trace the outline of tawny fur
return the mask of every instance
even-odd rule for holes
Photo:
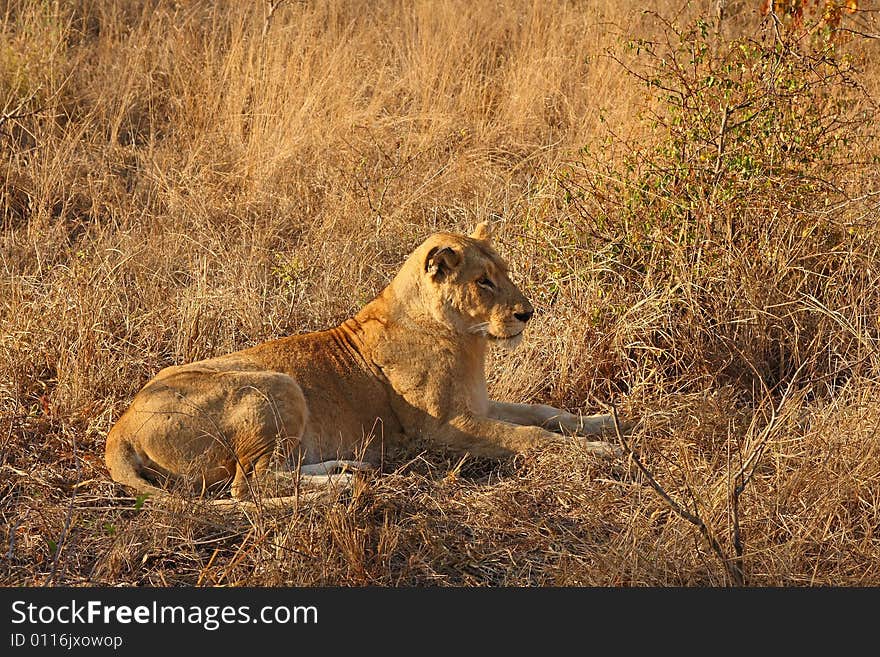
[[[232,498],[248,499],[271,482],[294,479],[309,467],[322,471],[322,463],[342,458],[356,469],[378,464],[381,449],[418,436],[463,453],[499,458],[566,438],[550,430],[589,435],[614,430],[609,415],[582,417],[548,406],[494,402],[488,398],[485,371],[486,350],[490,340],[515,345],[534,309],[508,276],[507,265],[493,249],[488,225],[480,224],[471,236],[434,233],[411,254],[390,284],[355,316],[328,330],[286,337],[220,357],[164,369],[141,390],[107,436],[105,460],[115,481],[153,494],[170,485],[182,485],[197,493],[231,484]],[[610,443],[580,440],[592,452],[608,457],[618,452]],[[314,475],[330,486],[338,480],[326,475]]]

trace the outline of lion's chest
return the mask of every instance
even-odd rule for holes
[[[469,388],[470,398],[470,409],[475,415],[482,416],[488,415],[489,403],[486,380],[484,375],[473,378],[475,379],[470,382]]]

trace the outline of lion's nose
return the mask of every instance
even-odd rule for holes
[[[524,323],[530,320],[534,314],[534,310],[530,309],[529,310],[522,312],[515,313],[514,316],[515,318]]]

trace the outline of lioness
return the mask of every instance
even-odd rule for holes
[[[231,483],[231,496],[238,500],[249,498],[270,479],[304,477],[325,484],[333,481],[331,473],[341,467],[363,469],[378,465],[383,444],[400,444],[409,437],[422,437],[463,453],[497,458],[567,438],[551,431],[591,435],[613,430],[613,419],[607,415],[580,417],[550,406],[499,402],[488,399],[485,369],[486,346],[491,342],[515,346],[534,311],[531,304],[509,278],[507,264],[492,247],[489,225],[481,222],[470,236],[434,233],[410,255],[390,284],[355,316],[328,330],[285,337],[238,352],[163,370],[141,390],[107,436],[105,459],[114,480],[137,490],[156,493],[174,482],[204,491]],[[576,439],[591,453],[609,457],[619,452],[610,443]]]

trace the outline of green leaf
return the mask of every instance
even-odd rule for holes
[[[142,494],[137,496],[135,501],[134,510],[140,510],[143,506],[146,500],[150,495],[148,494]]]

